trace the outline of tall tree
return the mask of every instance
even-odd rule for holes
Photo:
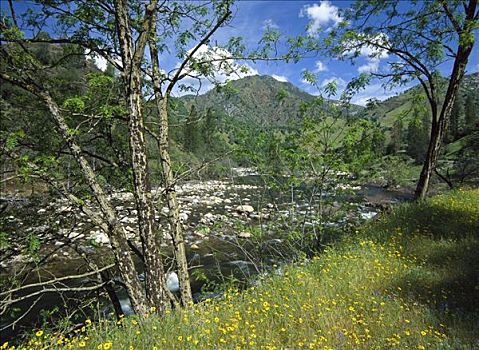
[[[474,93],[470,92],[467,96],[464,109],[465,109],[465,129],[469,131],[472,130],[476,130],[478,129],[479,119],[479,115],[477,112],[476,106],[475,97]]]
[[[203,78],[217,83],[218,72],[222,76],[247,71],[247,67],[237,64],[235,60],[241,58],[254,60],[267,59],[269,54],[275,51],[279,36],[270,29],[261,42],[261,47],[247,55],[241,38],[233,37],[223,45],[209,46],[212,36],[232,19],[231,1],[225,0],[200,3],[195,2],[127,0],[101,1],[59,0],[53,1],[39,0],[33,5],[34,9],[16,17],[13,4],[7,14],[0,19],[1,61],[0,76],[2,80],[11,83],[36,96],[48,111],[48,119],[54,123],[60,143],[68,146],[70,155],[75,161],[82,178],[88,185],[87,193],[95,199],[87,209],[84,201],[59,183],[65,198],[84,210],[101,229],[107,233],[112,243],[115,260],[135,311],[142,316],[153,306],[160,313],[168,306],[167,299],[173,297],[165,287],[164,269],[159,248],[163,238],[159,232],[151,190],[147,138],[156,139],[159,149],[163,194],[169,208],[169,225],[171,232],[175,266],[178,271],[182,304],[186,306],[192,302],[185,243],[179,217],[179,206],[175,188],[176,184],[169,147],[169,101],[174,89],[195,90],[193,84],[179,84],[186,78],[200,82]],[[126,158],[122,157],[121,163],[129,163],[132,175],[130,184],[134,194],[138,223],[134,230],[141,243],[141,249],[136,248],[127,238],[125,225],[121,222],[108,194],[109,186],[105,184],[95,166],[98,157],[87,156],[89,143],[79,131],[89,121],[93,131],[98,123],[113,119],[126,125],[129,151]],[[74,47],[58,60],[73,56],[101,58],[112,66],[103,78],[112,80],[117,71],[121,82],[121,96],[117,106],[99,105],[86,112],[85,103],[95,102],[94,96],[57,96],[42,74],[48,75],[50,67],[36,59],[27,46],[34,43],[50,43],[59,48]],[[153,94],[157,108],[157,130],[145,124],[146,113],[144,109],[145,99]],[[141,285],[131,251],[139,256],[144,266],[146,289]],[[168,72],[166,67],[159,66],[162,55],[172,55],[180,62]],[[34,35],[40,29],[49,33],[49,37]],[[291,49],[284,55],[297,56],[297,50]],[[86,120],[72,118],[80,116]]]
[[[407,130],[407,146],[406,151],[409,156],[414,159],[416,163],[420,164],[423,163],[426,155],[428,144],[428,136],[430,132],[430,122],[429,117],[427,113],[423,113],[417,117],[409,123]]]
[[[231,16],[228,1],[202,5],[190,3],[162,3],[161,8],[155,0],[145,5],[143,1],[130,1],[118,0],[113,3],[91,3],[63,0],[58,2],[39,1],[35,15],[23,23],[25,32],[21,30],[12,5],[9,16],[2,17],[1,28],[1,56],[2,62],[1,79],[19,87],[38,97],[48,110],[51,118],[55,123],[59,136],[69,147],[95,199],[92,210],[85,208],[83,201],[64,189],[63,195],[76,205],[88,211],[95,223],[107,233],[111,241],[117,265],[135,311],[142,316],[152,307],[161,313],[167,305],[162,259],[159,249],[161,238],[158,234],[158,226],[154,219],[154,213],[149,176],[143,105],[144,97],[143,72],[145,68],[144,51],[153,31],[164,30],[158,37],[162,40],[169,40],[179,30],[181,23],[177,17],[178,13],[188,17],[188,21],[196,19],[195,30],[178,39],[177,49],[187,61],[193,57],[183,48],[196,38],[203,46],[208,38]],[[102,57],[118,70],[122,79],[124,111],[114,112],[127,121],[134,194],[138,218],[138,232],[142,245],[141,251],[134,251],[142,256],[145,268],[146,290],[141,286],[131,252],[125,229],[112,205],[93,165],[84,155],[85,149],[75,128],[59,106],[62,101],[53,96],[48,85],[42,82],[38,72],[49,70],[35,56],[27,46],[37,42],[43,44],[54,44],[83,46],[86,50]],[[182,290],[182,299],[185,305],[192,301],[188,277],[185,248],[181,230],[176,230],[174,245]],[[51,37],[41,36],[26,37],[24,33],[35,32],[35,28],[45,25],[45,17],[50,25],[56,21],[64,31],[55,38],[52,29]],[[160,129],[161,158],[170,165],[166,122],[165,127]],[[171,192],[175,190],[172,171],[163,166],[169,177],[166,181],[167,197],[171,199]],[[82,98],[74,98],[70,103],[82,111],[84,102]],[[164,79],[164,74],[157,69],[154,74],[155,80]],[[178,201],[170,201],[171,206],[175,207],[175,213],[179,212]],[[173,83],[185,77],[180,69]],[[102,40],[97,40],[93,33],[101,33]],[[92,118],[102,118],[102,111]],[[171,84],[167,95],[171,93],[174,84]],[[85,55],[83,48],[78,55]],[[174,219],[179,223],[178,214]],[[161,116],[167,115],[160,110]],[[156,17],[159,12],[162,19]],[[103,215],[94,215],[98,211]]]
[[[448,131],[448,142],[452,142],[456,140],[463,128],[462,118],[463,116],[463,100],[459,94],[454,103],[451,113],[449,126]]]
[[[196,107],[192,105],[190,112],[185,122],[184,129],[184,136],[183,134],[185,149],[190,152],[195,153],[199,151],[201,146],[201,130],[200,119],[197,112]]]
[[[393,126],[392,126],[390,142],[389,143],[386,150],[388,154],[396,154],[401,150],[402,134],[403,124],[401,120],[395,120]]]
[[[325,42],[330,51],[337,57],[354,59],[361,55],[365,55],[374,63],[378,62],[387,55],[394,55],[397,59],[391,60],[379,70],[379,64],[373,64],[361,70],[369,72],[367,76],[362,76],[350,86],[354,86],[369,81],[373,77],[385,79],[391,84],[403,84],[418,80],[423,88],[429,104],[432,121],[428,148],[416,189],[416,198],[424,198],[427,193],[432,175],[438,159],[440,149],[462,78],[475,41],[474,31],[478,25],[479,14],[477,7],[477,0],[449,1],[442,0],[405,3],[397,0],[391,1],[370,0],[356,2],[354,6],[343,13],[344,20],[338,27],[333,29]],[[447,61],[452,61],[446,92],[441,99],[438,80],[439,76],[439,68]]]

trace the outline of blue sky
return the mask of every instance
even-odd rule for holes
[[[326,31],[341,21],[337,10],[351,6],[352,1],[238,1],[234,8],[235,17],[228,26],[220,29],[214,36],[212,41],[225,42],[231,36],[242,36],[249,47],[255,47],[260,39],[265,28],[268,25],[277,29],[285,36],[294,36],[307,33],[308,23],[313,30]],[[374,71],[385,67],[387,62],[394,58],[385,54],[372,59],[364,52],[353,64],[349,61],[341,61],[321,56],[317,54],[312,54],[296,63],[274,62],[242,62],[250,67],[250,74],[270,75],[281,81],[287,81],[310,93],[317,93],[317,89],[302,80],[302,71],[307,70],[316,73],[319,86],[335,79],[340,89],[361,72]],[[373,81],[367,88],[354,97],[353,102],[364,105],[369,98],[384,99],[410,87],[406,86],[396,87],[391,90],[383,89],[380,81]],[[479,72],[479,39],[476,34],[476,44],[467,67],[467,73]],[[160,57],[160,62],[167,71],[178,65],[178,59],[173,55]],[[32,6],[32,1],[21,0],[15,2],[19,13]],[[205,92],[214,86],[205,80],[201,92]],[[448,74],[450,70],[450,63],[442,66],[443,74]],[[7,4],[5,0],[0,0],[3,9]],[[409,6],[405,0],[400,6]],[[98,61],[101,67],[105,62]],[[227,77],[220,77],[221,81]],[[185,81],[193,84],[193,81]],[[177,94],[181,93],[176,89]]]
[[[338,22],[338,9],[351,7],[352,1],[238,1],[236,15],[230,27],[222,30],[221,36],[242,34],[252,45],[259,40],[266,24],[273,25],[282,33],[288,36],[306,33],[308,24],[312,24],[314,29],[327,30]],[[316,73],[320,85],[332,80],[336,80],[339,87],[343,86],[354,77],[363,72],[367,72],[379,68],[387,62],[392,57],[384,57],[373,60],[364,55],[357,58],[354,65],[348,61],[341,61],[317,55],[313,57],[304,58],[296,64],[283,62],[248,64],[260,74],[266,74],[274,76],[281,80],[286,80],[311,93],[315,93],[315,89],[308,84],[302,81],[302,71],[306,69]],[[356,96],[352,101],[364,105],[368,99],[373,97],[383,99],[392,96],[409,87],[397,87],[391,90],[384,90],[381,86],[381,82],[375,81],[367,88]],[[470,58],[467,68],[468,73],[479,71],[479,38],[476,31],[476,44]],[[443,68],[446,75],[450,69],[450,63]]]

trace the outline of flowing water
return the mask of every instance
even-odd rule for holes
[[[272,190],[256,175],[246,175],[223,181],[193,181],[184,183],[178,187],[178,195],[181,206],[181,215],[193,281],[192,286],[195,296],[199,297],[206,281],[217,283],[229,278],[244,280],[263,272],[287,259],[288,244],[281,232],[299,228],[310,230],[321,224],[325,226],[339,226],[373,217],[377,209],[373,204],[395,202],[408,199],[408,195],[386,190],[377,186],[351,186],[347,184],[337,185],[333,191],[323,192],[321,197],[329,203],[328,210],[333,209],[332,213],[346,203],[348,209],[339,219],[331,217],[327,222],[318,222],[318,193],[306,185],[280,190]],[[9,249],[1,248],[0,273],[4,281],[15,274],[23,276],[22,284],[32,283],[86,271],[86,257],[102,266],[107,261],[111,261],[109,240],[84,214],[69,206],[65,200],[43,196],[26,198],[2,198],[3,206],[7,205],[0,219],[0,231],[5,232],[9,238]],[[64,309],[63,305],[80,306],[87,296],[76,293],[52,293],[44,293],[34,306],[30,298],[14,305],[17,313],[10,316],[3,314],[0,329],[31,307],[31,311],[16,326],[2,331],[2,338],[10,338],[21,329],[31,327],[40,319],[45,310]],[[110,195],[123,224],[129,227],[130,237],[139,246],[133,227],[136,223],[136,213],[132,194],[127,192],[117,192]],[[168,228],[166,222],[167,208],[161,204],[161,191],[154,192],[159,209],[156,218],[160,223],[167,239],[163,247],[166,257],[170,253],[168,247]],[[122,288],[116,287],[125,314],[131,313],[131,308]],[[91,285],[94,281],[89,277],[78,280],[66,281],[65,287]],[[106,314],[112,312],[105,299],[101,304],[92,304],[97,311]],[[36,252],[36,260],[26,253],[25,246],[35,247],[36,238],[41,243]],[[85,313],[79,315],[79,321],[93,311],[85,309]],[[25,274],[25,265],[33,270]]]

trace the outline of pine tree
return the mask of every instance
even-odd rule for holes
[[[478,127],[479,120],[479,116],[477,113],[474,96],[473,93],[469,93],[466,99],[465,106],[465,130],[467,131],[476,130]]]
[[[414,159],[418,164],[424,161],[428,145],[428,138],[430,131],[430,121],[427,113],[423,113],[419,119],[414,121],[409,124],[407,131],[407,147],[406,151],[408,155]]]
[[[454,103],[450,119],[448,131],[447,140],[451,142],[455,141],[459,136],[463,130],[463,124],[462,120],[463,110],[463,101],[462,96],[458,95]]]
[[[202,128],[203,132],[202,133],[204,140],[205,144],[209,146],[213,146],[213,136],[217,128],[217,118],[212,108],[208,108],[206,113],[205,120],[205,121]]]
[[[388,154],[392,154],[392,155],[396,154],[400,151],[401,147],[401,143],[402,131],[403,124],[401,120],[397,119],[394,123],[391,130],[391,137],[390,142],[387,147],[386,153]]]
[[[184,127],[184,144],[185,150],[189,152],[196,153],[200,150],[201,144],[201,135],[200,130],[199,119],[198,114],[194,105],[193,105],[187,118]]]

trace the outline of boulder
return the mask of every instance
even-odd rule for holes
[[[254,208],[250,205],[240,205],[236,207],[236,211],[242,214],[249,214],[253,212],[254,212]]]
[[[179,219],[181,222],[185,222],[187,221],[189,217],[187,213],[185,212],[181,212],[179,215]]]
[[[251,236],[253,235],[249,232],[245,231],[241,232],[238,235],[239,238],[243,238],[245,239],[253,237]]]
[[[200,222],[204,224],[210,224],[214,223],[214,222],[216,218],[214,214],[210,213],[206,213],[201,219]]]

